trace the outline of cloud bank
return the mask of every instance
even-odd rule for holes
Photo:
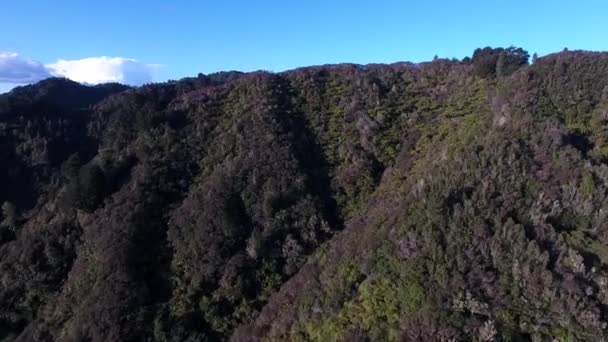
[[[138,85],[152,81],[152,76],[154,69],[158,66],[142,63],[135,59],[116,57],[103,57],[94,57],[75,60],[60,60],[55,63],[46,65],[53,75],[66,77],[72,80],[83,83],[94,84],[112,82],[116,82],[133,85]]]
[[[147,64],[131,58],[100,56],[74,60],[67,60],[61,59],[54,63],[46,64],[25,58],[16,53],[0,52],[0,89],[37,82],[41,80],[52,76],[59,77],[65,77],[77,82],[89,84],[95,84],[111,82],[117,82],[130,85],[139,85],[152,81],[154,73],[160,66],[152,64]]]
[[[42,63],[26,59],[21,57],[16,53],[4,53],[0,52],[0,83],[21,84],[32,83],[51,76],[51,74],[47,68]]]

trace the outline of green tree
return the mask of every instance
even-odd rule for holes
[[[69,180],[76,178],[78,176],[79,168],[81,167],[82,163],[77,153],[76,153],[69,156],[67,160],[62,163],[61,167],[61,171],[64,179]]]
[[[498,54],[500,53],[500,49],[494,49],[490,47],[486,47],[482,49],[480,47],[474,51],[471,61],[472,61],[475,73],[480,77],[485,78],[491,78],[495,77],[496,68],[496,64],[498,59]]]
[[[2,211],[3,218],[4,218],[1,224],[1,225],[6,226],[13,228],[14,228],[17,222],[18,217],[17,214],[17,209],[15,205],[11,202],[4,202],[1,207]]]
[[[475,73],[480,77],[485,78],[490,78],[508,76],[521,67],[528,64],[529,57],[529,53],[525,50],[521,48],[511,47],[505,49],[503,48],[496,48],[486,47],[482,49],[476,49],[472,57],[472,61]]]
[[[105,194],[105,174],[99,166],[93,164],[91,165],[85,165],[78,170],[78,175],[71,180],[67,187],[64,199],[67,205],[76,208],[91,211],[95,209],[100,203],[102,201]]]
[[[104,193],[105,181],[104,173],[98,165],[88,165],[80,169],[79,176],[78,175],[81,191],[82,191],[81,202],[83,208],[95,208],[103,198]]]

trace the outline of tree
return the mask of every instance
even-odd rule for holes
[[[509,47],[501,52],[499,55],[499,60],[502,59],[501,71],[499,75],[497,70],[498,76],[506,76],[510,75],[518,69],[523,66],[528,65],[529,61],[529,53],[525,50],[521,48]]]
[[[88,165],[80,169],[79,175],[78,177],[83,197],[81,198],[82,204],[85,208],[95,208],[103,198],[104,192],[105,179],[104,174],[100,167],[96,165]]]
[[[17,222],[17,210],[15,205],[11,202],[4,202],[1,208],[2,210],[2,214],[4,219],[0,225],[1,225],[9,227],[14,228]]]
[[[261,247],[262,243],[262,236],[261,232],[257,229],[254,229],[251,235],[247,241],[246,247],[246,251],[250,258],[255,259],[257,259],[260,252]]]
[[[472,57],[472,61],[475,73],[480,77],[485,78],[490,78],[506,76],[510,75],[522,66],[528,65],[529,55],[527,51],[521,48],[510,47],[506,49],[502,48],[496,48],[486,47],[482,49],[479,48],[475,50]]]
[[[78,154],[74,153],[75,154],[70,155],[67,160],[63,162],[61,166],[61,170],[63,177],[67,180],[71,180],[77,177],[80,166],[81,167],[82,163]]]
[[[105,175],[99,166],[92,164],[81,167],[77,176],[71,180],[67,187],[64,199],[69,206],[76,208],[90,211],[95,209],[103,199],[105,192]]]
[[[539,57],[537,53],[534,53],[532,59],[532,63],[536,63],[538,61]]]

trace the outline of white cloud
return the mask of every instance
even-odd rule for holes
[[[42,63],[24,58],[15,53],[4,53],[0,52],[0,83],[19,84],[23,84],[32,83],[51,76],[50,72]]]
[[[159,67],[156,65],[146,64],[134,59],[118,57],[103,57],[93,57],[76,60],[60,60],[55,63],[46,65],[47,69],[54,75],[68,78],[78,82],[92,84],[111,82],[117,82],[132,85],[140,85],[147,82],[151,82],[153,77],[153,72]]]
[[[143,63],[135,59],[119,57],[93,57],[75,60],[67,60],[61,59],[54,63],[45,64],[22,57],[16,53],[6,52],[0,52],[0,92],[9,89],[13,86],[33,83],[52,76],[65,77],[78,82],[92,84],[111,82],[117,82],[130,85],[139,85],[153,81],[154,72],[158,69],[159,65]]]

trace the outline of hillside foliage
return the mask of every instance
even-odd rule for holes
[[[113,84],[88,87],[63,79],[49,79],[0,96],[0,341],[519,341],[601,341],[608,335],[608,54],[570,50],[534,59],[522,48],[477,48],[470,59],[382,65],[326,65],[281,72],[224,72],[134,88]]]

